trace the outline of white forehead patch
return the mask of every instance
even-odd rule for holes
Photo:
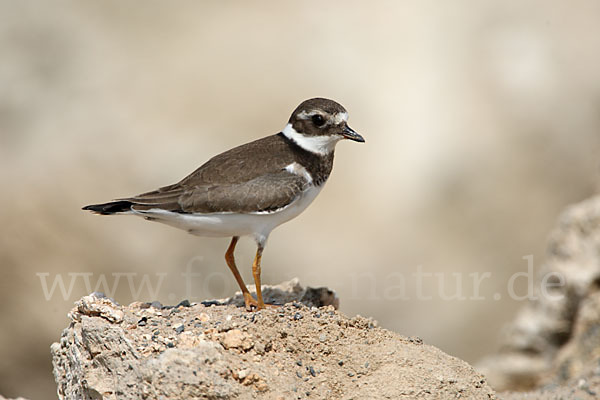
[[[321,155],[328,155],[335,149],[335,145],[344,137],[340,135],[306,136],[298,132],[288,123],[281,132],[288,138],[293,141],[302,148],[307,151]]]
[[[332,118],[327,118],[327,114],[316,110],[310,111],[303,111],[298,114],[297,118],[306,120],[311,118],[315,115],[322,115],[327,121],[326,125],[337,125],[348,120],[348,112],[339,112],[334,114]]]
[[[346,112],[339,112],[334,115],[334,122],[336,125],[347,121],[348,119],[348,113]]]
[[[311,118],[312,116],[317,115],[322,115],[324,114],[320,112],[315,110],[309,112],[304,110],[297,115],[297,118],[306,120]]]

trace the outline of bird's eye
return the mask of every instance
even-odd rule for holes
[[[318,114],[316,114],[312,116],[312,121],[314,125],[318,127],[322,126],[325,122],[325,121],[322,115]]]

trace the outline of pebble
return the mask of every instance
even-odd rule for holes
[[[344,362],[345,361],[342,360],[338,361],[338,365],[341,366],[345,365],[344,364]]]
[[[244,350],[248,350],[253,347],[253,343],[250,338],[247,334],[238,329],[233,329],[224,334],[221,339],[221,343],[225,349],[236,348],[241,348]]]
[[[255,384],[255,388],[260,392],[264,392],[268,390],[269,388],[267,384],[263,381],[260,381]]]
[[[147,325],[147,316],[146,318],[145,316],[141,318],[138,322],[138,326],[142,327]]]
[[[248,375],[249,374],[249,370],[247,369],[243,369],[239,371],[238,372],[238,376],[240,380],[241,380],[245,379]]]
[[[303,376],[301,372],[300,371],[296,371],[296,374],[298,378],[302,378]]]
[[[423,340],[419,337],[415,336],[408,338],[410,342],[417,344],[423,344]]]
[[[142,309],[146,309],[150,307],[150,304],[139,301],[133,301],[129,306],[130,308],[135,309],[135,308]]]
[[[183,332],[185,328],[184,326],[185,325],[181,323],[174,326],[174,330],[179,334]]]
[[[317,374],[313,367],[314,366],[309,366],[309,370],[310,374],[314,377],[316,377]]]
[[[302,360],[298,360],[297,362],[296,360],[296,363],[298,366],[302,366],[303,364],[302,365]]]
[[[299,320],[303,318],[303,317],[300,313],[296,313],[293,318],[295,320]]]
[[[255,342],[254,348],[257,354],[260,355],[264,354],[267,349],[266,350],[267,346],[264,343],[260,342],[256,343]]]
[[[157,301],[154,301],[150,303],[150,306],[155,308],[159,308],[159,309],[163,307],[161,302]]]
[[[197,318],[198,320],[202,322],[206,322],[210,320],[210,316],[208,314],[204,313],[200,313],[200,314]]]
[[[579,379],[579,380],[577,383],[578,388],[586,392],[592,396],[596,396],[597,393],[589,388],[589,387],[586,380],[584,379]]]
[[[219,301],[214,300],[212,301],[202,301],[201,304],[206,307],[209,307],[217,305],[221,305],[223,304]]]
[[[319,340],[321,343],[325,342],[327,338],[325,334],[321,334],[320,336],[319,334]]]
[[[353,377],[355,374],[352,372],[348,372],[348,376],[351,377]]]
[[[184,300],[183,300],[175,306],[176,308],[181,307],[191,307],[190,301],[186,299]]]

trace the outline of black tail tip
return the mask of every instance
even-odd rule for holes
[[[83,207],[82,206],[82,210],[89,211],[96,214],[101,215],[109,215],[118,213],[122,212],[126,212],[131,210],[132,203],[128,201],[117,201],[101,204],[88,205]]]
[[[102,215],[107,215],[111,214],[111,213],[105,210],[103,206],[105,206],[100,204],[98,205],[88,205],[84,207],[82,207],[82,210],[89,211],[95,214]]]

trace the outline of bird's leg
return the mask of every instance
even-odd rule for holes
[[[225,258],[226,262],[233,274],[241,290],[244,297],[245,305],[246,309],[250,311],[252,307],[258,308],[258,303],[251,295],[244,283],[242,278],[236,266],[235,262],[234,253],[235,247],[239,239],[239,236],[234,236],[225,254]]]
[[[256,255],[253,263],[252,270],[253,275],[256,288],[257,300],[257,310],[265,309],[265,304],[262,297],[261,286],[261,263],[262,253],[264,248],[262,244],[258,244]]]

